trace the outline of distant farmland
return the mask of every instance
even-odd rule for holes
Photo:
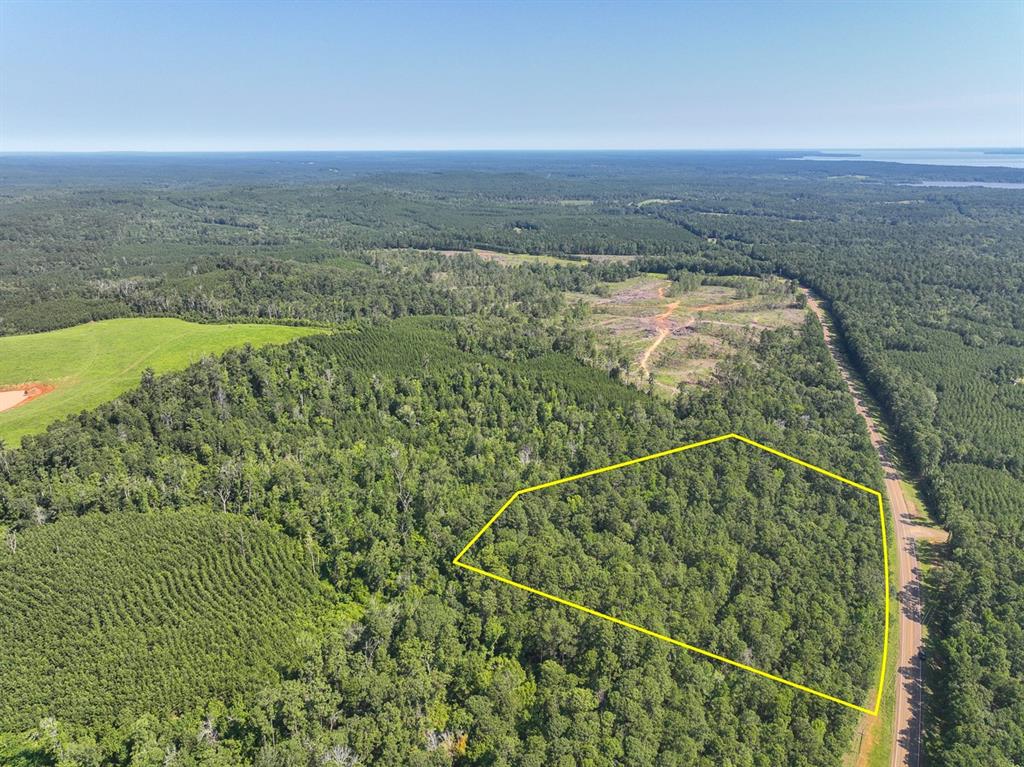
[[[96,406],[115,397],[136,385],[147,367],[158,373],[181,369],[209,354],[219,354],[232,347],[248,344],[256,346],[283,342],[322,331],[314,328],[256,324],[204,325],[168,318],[140,318],[108,320],[45,333],[0,338],[0,390],[25,390],[37,395],[0,413],[0,438],[10,445],[18,445],[24,436],[42,431],[55,420]]]

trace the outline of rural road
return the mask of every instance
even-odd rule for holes
[[[922,643],[923,609],[919,562],[917,556],[917,540],[943,541],[946,535],[943,531],[930,527],[906,494],[902,484],[903,478],[879,424],[869,409],[861,388],[836,344],[829,318],[818,300],[805,290],[809,307],[814,311],[822,325],[826,342],[855,401],[857,410],[866,422],[872,444],[878,452],[885,475],[885,490],[889,503],[898,554],[897,597],[899,606],[897,679],[891,767],[917,767],[921,764],[922,714]],[[870,731],[879,720],[875,719],[867,724],[869,745],[871,740]],[[856,763],[860,764],[867,751],[863,748]]]
[[[645,350],[639,360],[639,367],[644,371],[645,375],[650,375],[650,371],[648,363],[652,354],[668,336],[671,331],[669,318],[673,312],[677,309],[681,302],[675,301],[668,304],[663,312],[655,317],[654,321],[657,332],[654,340]],[[658,298],[664,298],[664,288],[658,288]]]

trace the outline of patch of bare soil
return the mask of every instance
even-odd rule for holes
[[[8,410],[50,392],[54,389],[53,385],[38,383],[28,383],[13,387],[6,387],[0,390],[0,412]]]
[[[660,299],[664,297],[664,288],[656,286],[655,284],[644,284],[637,287],[617,292],[614,296],[608,299],[608,302],[612,302],[618,304],[627,304]]]
[[[666,338],[676,329],[670,317],[680,304],[679,300],[666,304],[665,310],[654,318],[654,322],[657,332],[654,340],[644,351],[639,361],[639,365],[646,375],[650,375],[650,370],[648,364],[651,356]],[[657,298],[663,298],[665,291],[663,287],[658,287]]]
[[[576,256],[590,261],[599,262],[626,262],[637,259],[639,257],[634,255],[612,254],[573,254]]]

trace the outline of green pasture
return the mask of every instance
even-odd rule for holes
[[[255,346],[286,342],[295,338],[324,331],[315,328],[257,324],[197,324],[171,318],[128,318],[102,321],[49,332],[0,338],[0,390],[32,382],[53,385],[54,391],[0,413],[0,437],[8,446],[17,446],[25,435],[41,432],[55,420],[96,406],[112,399],[138,384],[142,372],[149,367],[158,374],[181,369],[207,355],[221,353],[232,347],[248,344]]]

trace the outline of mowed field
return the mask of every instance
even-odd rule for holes
[[[638,383],[645,384],[652,373],[656,392],[672,396],[682,385],[700,383],[710,378],[719,362],[740,349],[751,346],[763,330],[800,324],[806,313],[799,307],[797,295],[786,281],[779,278],[716,278],[716,283],[685,289],[661,275],[649,274],[616,283],[605,283],[601,295],[569,293],[570,300],[584,302],[590,309],[589,326],[598,331],[601,339],[629,361],[628,376]]]
[[[209,354],[218,354],[230,348],[247,344],[255,346],[283,342],[323,331],[317,328],[254,324],[205,325],[169,318],[128,318],[102,321],[44,333],[0,338],[0,390],[22,392],[26,390],[35,396],[0,412],[0,438],[9,446],[17,446],[24,436],[42,431],[56,419],[94,407],[115,397],[138,384],[142,372],[149,367],[158,374],[181,369]]]

